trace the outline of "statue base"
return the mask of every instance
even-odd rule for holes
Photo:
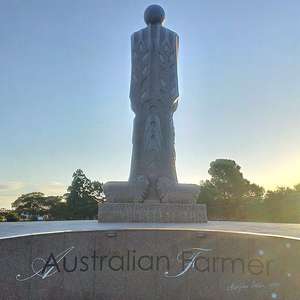
[[[201,204],[161,203],[153,203],[149,204],[143,203],[107,203],[100,203],[98,207],[98,222],[105,223],[112,223],[116,222],[129,223],[133,222],[140,223],[207,223],[207,212],[205,204]]]

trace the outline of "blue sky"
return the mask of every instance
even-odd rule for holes
[[[130,34],[145,26],[143,19],[144,9],[154,2],[141,0],[86,0],[58,0],[30,1],[2,0],[0,4],[0,142],[0,207],[6,207],[22,193],[41,190],[47,194],[62,194],[70,182],[73,171],[79,167],[92,179],[101,181],[114,180],[127,180],[130,166],[132,121],[133,117],[129,103],[130,63]],[[231,158],[241,165],[245,177],[268,188],[273,188],[279,185],[292,185],[300,182],[300,23],[299,18],[300,2],[291,0],[284,1],[194,0],[185,1],[174,0],[156,2],[164,7],[166,14],[165,26],[177,32],[180,37],[179,64],[180,102],[175,118],[177,165],[178,178],[182,182],[198,182],[208,177],[207,170],[211,161],[217,158]]]

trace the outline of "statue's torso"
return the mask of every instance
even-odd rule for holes
[[[152,25],[134,33],[131,38],[132,56],[132,71],[131,78],[130,97],[133,110],[136,112],[140,110],[150,108],[151,104],[159,104],[162,109],[171,110],[175,110],[178,97],[177,59],[178,45],[178,35],[170,30],[165,28],[160,25]]]

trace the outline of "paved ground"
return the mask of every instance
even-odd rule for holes
[[[247,222],[215,221],[211,221],[206,224],[173,224],[141,223],[99,223],[95,220],[82,220],[78,221],[56,221],[26,222],[4,223],[0,223],[0,239],[5,238],[33,234],[76,231],[107,230],[115,230],[138,229],[157,229],[161,230],[168,229],[178,229],[182,230],[186,229],[199,230],[220,231],[241,232],[247,232],[259,234],[276,235],[296,238],[300,238],[300,224],[261,223]]]

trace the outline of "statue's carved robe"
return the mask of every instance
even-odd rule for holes
[[[140,176],[144,176],[149,180],[150,184],[154,184],[161,177],[165,177],[177,184],[177,178],[175,164],[174,131],[173,122],[173,114],[177,107],[177,103],[179,95],[178,90],[177,65],[178,39],[177,34],[159,24],[155,24],[147,27],[133,34],[131,39],[132,59],[132,69],[130,95],[131,102],[131,106],[135,114],[133,134],[133,146],[130,177],[129,181],[133,181]]]
[[[133,146],[129,182],[107,182],[104,186],[104,192],[109,202],[119,202],[127,203],[132,202],[195,203],[198,192],[198,186],[189,184],[178,184],[175,163],[175,138],[173,122],[173,114],[177,108],[179,95],[178,90],[177,64],[178,38],[177,34],[159,24],[150,24],[145,28],[133,34],[131,40],[132,68],[130,93],[131,107],[135,114],[133,133]]]

